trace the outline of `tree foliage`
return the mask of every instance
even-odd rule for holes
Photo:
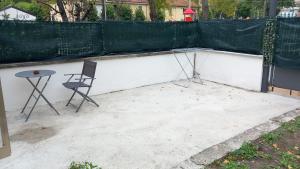
[[[235,12],[238,5],[238,0],[209,0],[209,5],[210,9],[211,17],[216,18],[233,18],[235,16]]]
[[[117,9],[115,9],[117,16],[117,20],[120,20],[129,21],[133,19],[133,14],[132,10],[130,6],[126,4],[117,4],[115,8]]]
[[[112,4],[108,4],[106,7],[106,12],[107,20],[115,20],[116,19],[116,15],[114,7]]]
[[[246,2],[248,1],[242,1],[238,4],[236,14],[238,18],[243,17],[241,18],[246,18],[251,16],[251,6]]]
[[[162,9],[158,11],[157,20],[158,21],[165,21],[165,10]]]
[[[270,0],[240,0],[237,10],[237,16],[246,18],[244,17],[258,18],[267,16],[269,7],[268,8]],[[291,7],[295,6],[295,1],[293,0],[278,0],[278,9],[282,8],[283,7]]]
[[[170,8],[170,4],[169,6],[168,0],[148,0],[150,8],[150,15],[151,21],[164,21],[165,19],[165,11]]]
[[[97,0],[37,0],[37,2],[43,5],[48,7],[57,14],[59,14],[64,22],[75,21],[83,21],[88,20],[88,16],[93,12],[95,5],[95,1]],[[56,7],[53,7],[53,1],[55,5],[56,3]]]
[[[87,20],[90,21],[94,22],[99,20],[100,18],[98,15],[98,13],[96,7],[94,6],[87,16]]]
[[[114,3],[112,4],[107,4],[106,7],[106,12],[107,20],[112,20],[129,21],[134,19],[134,17],[133,12],[130,6],[126,4],[118,3]]]
[[[137,21],[145,21],[146,18],[144,13],[142,9],[141,8],[137,8],[135,11],[135,16],[134,20]]]
[[[13,0],[0,0],[0,9],[4,8],[5,7],[13,4]]]
[[[294,7],[295,5],[295,0],[278,0],[278,7]]]

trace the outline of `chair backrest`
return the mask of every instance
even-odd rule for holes
[[[97,62],[93,62],[91,61],[85,60],[83,66],[82,74],[88,77],[94,78],[96,70],[97,64]]]

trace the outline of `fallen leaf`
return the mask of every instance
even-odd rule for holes
[[[289,165],[288,164],[288,169],[293,169],[293,167]]]
[[[272,146],[277,149],[278,149],[278,145],[277,144],[273,144]]]
[[[224,160],[223,162],[224,164],[228,164],[229,162],[229,160]]]
[[[295,150],[299,150],[299,147],[297,146],[294,147]]]
[[[290,155],[294,154],[290,151],[288,151],[286,152]]]

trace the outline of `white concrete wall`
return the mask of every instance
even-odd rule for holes
[[[133,88],[148,85],[178,80],[186,78],[185,77],[173,54],[160,55],[143,57],[121,58],[123,59],[102,60],[96,59],[98,66],[96,74],[96,79],[90,95],[95,95],[115,91]],[[201,78],[207,80],[233,86],[256,91],[260,91],[262,75],[262,56],[242,54],[236,53],[199,49],[196,62],[197,71],[201,74]],[[45,90],[45,94],[51,102],[65,101],[70,97],[71,91],[64,88],[61,84],[68,79],[63,74],[72,73],[80,73],[82,68],[82,62],[72,62],[74,63],[53,64],[49,65],[22,67],[4,69],[0,69],[0,75],[2,84],[6,110],[14,110],[22,108],[32,89],[31,85],[24,79],[15,77],[15,73],[22,71],[28,70],[49,69],[57,72],[52,78]],[[187,70],[189,75],[192,76],[192,69],[185,58],[184,54],[177,54]],[[191,52],[187,54],[192,59],[195,52]],[[40,104],[46,104],[41,101]]]
[[[197,66],[196,64],[197,71],[201,74],[201,78],[211,81],[228,85],[250,90],[256,91],[260,91],[261,87],[262,79],[262,73],[263,57],[260,55],[254,55],[237,53],[220,51],[211,50],[207,49],[203,49],[198,52],[197,57]]]
[[[132,88],[159,83],[177,80],[185,77],[175,59],[173,55],[170,54],[166,55],[161,55],[145,57],[126,58],[109,60],[96,60],[98,64],[95,83],[90,94],[93,95]],[[45,91],[45,95],[49,100],[51,102],[65,101],[70,97],[71,91],[64,88],[61,84],[68,79],[63,74],[72,73],[80,73],[82,69],[82,62],[75,62],[73,63],[57,64],[38,66],[23,67],[4,69],[0,69],[0,73],[6,109],[7,111],[21,109],[25,103],[32,90],[31,85],[24,79],[15,77],[15,73],[22,71],[29,70],[47,69],[54,70],[57,72],[50,81]],[[192,75],[192,69],[184,58],[182,54],[177,54],[182,60],[190,75]],[[40,104],[45,104],[42,100]],[[192,52],[189,56],[193,56]]]

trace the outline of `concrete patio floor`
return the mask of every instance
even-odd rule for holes
[[[62,115],[58,116],[47,106],[40,106],[36,108],[28,122],[24,123],[25,117],[18,112],[7,112],[8,124],[12,147],[12,155],[5,159],[0,160],[0,169],[66,169],[72,161],[91,161],[106,169],[167,169],[172,167],[207,148],[224,141],[244,131],[300,106],[300,101],[295,99],[276,95],[253,92],[209,82],[205,82],[205,86],[192,83],[189,88],[183,88],[170,83],[161,84],[101,95],[92,97],[100,104],[99,108],[86,102],[79,113],[75,113],[75,107],[65,107],[63,103],[56,103],[55,106]]]

